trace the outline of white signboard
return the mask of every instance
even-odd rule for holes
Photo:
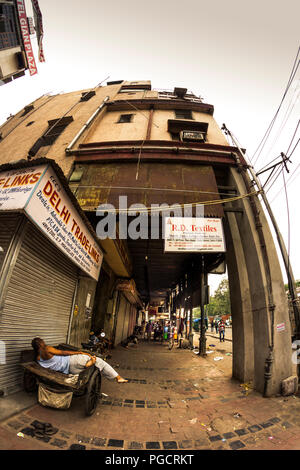
[[[102,253],[94,238],[71,201],[51,166],[43,165],[24,169],[7,171],[0,174],[0,211],[15,210],[22,210],[43,233],[63,252],[77,265],[94,279],[98,280],[103,257]]]
[[[278,324],[277,323],[276,328],[278,332],[280,331],[284,331],[285,329],[285,323],[279,323],[281,324]]]
[[[11,170],[6,172],[0,173],[0,210],[18,210],[23,209],[31,193],[40,180],[47,167],[46,165],[37,167],[27,168],[16,170]]]
[[[51,167],[49,167],[32,193],[25,208],[25,212],[47,237],[82,269],[92,277],[97,280],[99,276],[103,255],[99,247],[77,211],[74,207],[54,171]]]
[[[221,218],[209,218],[177,217],[165,217],[165,252],[226,252],[222,223]]]

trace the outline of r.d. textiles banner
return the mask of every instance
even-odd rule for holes
[[[219,218],[187,217],[165,217],[165,252],[225,252],[225,244],[222,224],[222,220]]]
[[[68,196],[59,179],[50,165],[42,165],[35,167],[9,171],[0,174],[0,211],[14,210],[18,211],[22,210],[43,233],[80,268],[94,279],[98,279],[103,258],[103,255],[97,243]]]

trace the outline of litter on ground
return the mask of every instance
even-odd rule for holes
[[[197,420],[197,418],[195,418],[188,421],[192,424],[196,424]]]
[[[223,357],[218,356],[214,358],[214,362],[215,361],[223,360]]]

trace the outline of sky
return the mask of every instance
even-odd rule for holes
[[[56,93],[91,88],[102,82],[117,80],[151,80],[153,88],[173,90],[174,86],[187,88],[215,107],[214,116],[220,127],[224,123],[247,151],[247,155],[257,171],[288,149],[300,115],[300,69],[296,74],[286,95],[272,130],[261,152],[255,152],[275,114],[284,94],[300,43],[299,30],[300,0],[288,0],[282,2],[271,0],[253,0],[248,2],[237,0],[212,0],[208,2],[197,0],[174,1],[116,0],[112,2],[101,2],[97,0],[40,0],[39,4],[43,15],[45,63],[38,63],[36,39],[32,38],[39,73],[31,78],[26,71],[26,76],[0,87],[0,124],[27,104],[46,93]],[[300,143],[292,155],[288,168],[290,173],[285,173],[287,185],[287,201],[285,196],[283,175],[280,174],[270,189],[266,186],[267,196],[288,249],[295,278],[300,280],[300,257],[298,253],[298,236],[300,229],[300,220],[298,208],[300,173]],[[223,277],[210,275],[213,291]],[[299,128],[290,148],[290,154],[300,135]],[[27,14],[31,15],[31,2],[26,0]],[[261,175],[261,183],[266,182],[266,175]]]

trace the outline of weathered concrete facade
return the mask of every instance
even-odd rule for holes
[[[226,257],[230,286],[233,327],[233,376],[243,381],[253,380],[256,390],[270,394],[279,393],[282,380],[292,374],[291,343],[288,309],[281,272],[275,246],[257,194],[248,195],[254,191],[247,174],[247,163],[237,148],[229,145],[213,116],[214,107],[186,90],[179,88],[170,93],[152,90],[150,81],[125,82],[118,81],[93,89],[52,96],[43,96],[1,126],[0,154],[2,163],[42,156],[55,159],[69,180],[70,187],[95,229],[97,225],[96,209],[101,202],[117,205],[119,195],[127,195],[129,204],[140,203],[148,206],[153,203],[205,203],[205,216],[222,217],[225,233],[227,250]],[[145,303],[160,300],[189,273],[200,270],[200,256],[165,255],[162,241],[117,240],[101,240],[105,263],[97,286],[92,287],[93,316],[92,321],[86,318],[84,299],[80,300],[79,316],[73,319],[72,341],[79,343],[90,327],[104,329],[114,340],[131,333],[136,308],[142,307],[129,289],[126,295],[117,290],[118,279],[134,279]],[[205,275],[224,259],[206,255]],[[270,352],[272,352],[271,375],[266,382],[265,365]],[[196,140],[185,140],[182,131],[193,132]],[[186,305],[183,291],[176,307]],[[242,197],[232,202],[222,201],[231,196]],[[276,330],[278,324],[284,324],[284,329]],[[125,297],[134,308],[125,305]],[[187,290],[191,299],[194,292]],[[77,333],[81,328],[84,334]]]

